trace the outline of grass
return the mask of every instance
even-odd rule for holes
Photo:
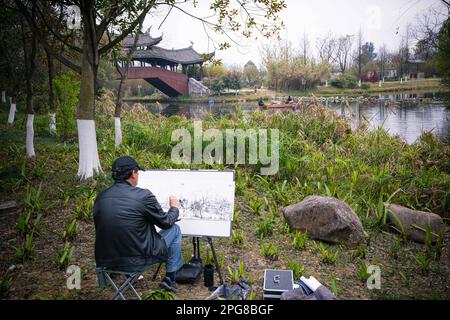
[[[307,231],[303,232],[296,232],[294,236],[294,241],[293,239],[292,246],[296,249],[304,249],[306,245],[306,242],[308,238],[307,233]]]
[[[261,253],[265,258],[273,261],[278,260],[279,256],[279,247],[271,243],[269,244],[263,244],[261,247]]]
[[[427,253],[423,245],[398,240],[385,223],[385,202],[393,203],[446,216],[450,210],[450,148],[430,133],[423,134],[417,143],[410,145],[382,130],[368,130],[364,126],[353,132],[348,122],[320,106],[312,106],[309,110],[271,114],[257,112],[241,115],[208,116],[203,122],[204,128],[272,128],[280,130],[280,170],[275,176],[259,177],[261,164],[228,167],[236,170],[239,189],[236,195],[235,221],[232,238],[215,240],[220,267],[238,269],[237,262],[244,261],[247,275],[255,279],[255,298],[259,298],[259,280],[264,269],[289,267],[283,262],[290,260],[292,269],[301,264],[305,276],[313,275],[330,288],[333,284],[328,275],[332,273],[339,285],[339,294],[341,298],[384,297],[391,292],[404,296],[421,297],[431,294],[430,286],[439,291],[440,296],[449,298],[448,279],[449,274],[447,228],[429,250],[434,258],[428,271],[413,276],[417,270],[427,269]],[[24,155],[25,114],[18,113],[15,126],[6,126],[7,108],[0,105],[0,154],[3,160],[0,166],[0,201],[17,200],[23,211],[0,225],[0,239],[5,245],[0,253],[0,276],[5,275],[7,266],[19,264],[23,266],[13,273],[11,288],[13,298],[29,297],[107,298],[109,294],[96,291],[96,279],[90,270],[95,263],[93,250],[95,233],[92,217],[92,208],[96,195],[113,183],[108,170],[116,157],[127,154],[133,156],[145,168],[189,168],[171,162],[171,132],[179,127],[193,131],[192,121],[175,115],[169,118],[151,114],[139,106],[125,110],[122,122],[124,142],[118,149],[114,147],[113,112],[107,110],[96,115],[97,140],[100,160],[105,173],[86,181],[76,179],[78,155],[76,132],[66,143],[46,133],[47,128],[40,125],[44,121],[36,121],[36,160],[27,160]],[[306,234],[291,234],[279,210],[284,206],[298,202],[310,195],[332,195],[346,202],[360,218],[371,240],[356,250],[336,249],[320,244],[322,250],[309,244]],[[384,292],[369,292],[361,286],[357,274],[362,258],[367,264],[382,264]],[[86,276],[82,292],[68,294],[61,285],[65,281],[63,269],[68,262],[82,266]],[[195,285],[193,291],[184,288],[180,298],[198,298],[202,287]],[[224,165],[200,165],[205,169],[223,169]],[[45,287],[36,287],[30,279],[38,279]],[[189,259],[189,245],[184,247],[183,254]],[[399,272],[411,281],[407,285]],[[36,120],[45,115],[36,114]]]

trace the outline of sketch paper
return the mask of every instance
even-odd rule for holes
[[[150,190],[154,194],[164,211],[169,210],[169,204],[168,199],[170,195],[176,196],[180,201],[180,220],[178,223],[181,229],[183,235],[198,236],[223,237],[230,237],[234,210],[234,196],[235,190],[234,175],[234,171],[182,170],[151,170],[149,171],[140,171],[138,187]]]

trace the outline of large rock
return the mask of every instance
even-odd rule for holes
[[[299,231],[307,231],[311,238],[333,243],[343,244],[349,247],[354,247],[364,239],[364,231],[361,223],[358,217],[348,205],[338,199],[330,197],[314,196],[308,196],[300,203],[283,208],[282,211],[283,215],[291,229]]]
[[[426,238],[426,230],[428,225],[430,226],[430,230],[435,234],[439,234],[444,226],[443,219],[438,215],[430,212],[418,211],[394,204],[387,205],[387,221],[398,230],[404,229],[407,234],[408,239],[418,242],[424,243]],[[437,237],[432,234],[432,241],[435,241]],[[399,224],[399,220],[402,225],[401,227]]]

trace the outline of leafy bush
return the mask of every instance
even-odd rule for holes
[[[345,89],[353,89],[357,87],[357,80],[354,76],[347,74],[342,74],[331,80],[331,84],[333,87]]]

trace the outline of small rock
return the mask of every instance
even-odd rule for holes
[[[425,230],[429,224],[432,233],[439,234],[444,226],[443,219],[439,215],[429,212],[413,210],[396,204],[391,204],[387,206],[387,221],[397,229],[401,230],[402,227],[407,233],[407,239],[418,242],[425,243],[426,235]],[[437,238],[436,236],[432,234],[432,241],[435,242]],[[396,218],[396,216],[402,225],[400,226]]]
[[[306,231],[311,238],[333,243],[343,244],[349,247],[356,247],[364,238],[364,231],[361,223],[358,217],[348,205],[338,199],[330,197],[314,196],[308,196],[300,203],[286,207],[281,210],[283,215],[291,229],[299,231]]]

